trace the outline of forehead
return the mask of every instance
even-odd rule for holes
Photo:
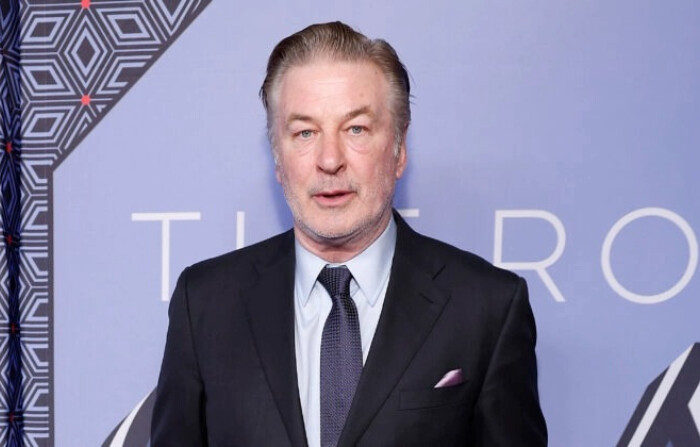
[[[363,107],[368,107],[378,112],[387,108],[389,97],[389,86],[384,74],[376,64],[368,61],[337,61],[322,59],[305,64],[291,67],[284,74],[280,80],[277,92],[278,105],[277,112],[283,114],[316,111],[320,113],[327,113],[336,109]]]

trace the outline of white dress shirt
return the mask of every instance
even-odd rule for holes
[[[350,294],[357,308],[360,326],[363,358],[363,365],[366,360],[383,305],[389,279],[396,239],[396,225],[393,218],[381,236],[362,252],[350,260],[341,264],[330,264],[305,249],[297,241],[295,245],[296,260],[295,281],[295,342],[298,385],[307,439],[309,447],[320,447],[320,351],[323,328],[332,306],[332,301],[327,291],[317,280],[318,275],[326,265],[336,266],[345,265],[350,271],[353,277],[350,286]]]

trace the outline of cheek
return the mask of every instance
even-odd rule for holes
[[[376,162],[371,170],[370,170],[372,178],[368,179],[374,193],[380,196],[387,194],[393,187],[395,180],[394,174],[396,166],[392,163],[390,163],[386,160]]]
[[[287,189],[304,189],[309,180],[308,178],[310,170],[309,166],[304,164],[304,160],[298,159],[281,158],[275,168],[276,179]]]

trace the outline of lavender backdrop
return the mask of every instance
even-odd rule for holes
[[[163,301],[163,228],[168,225],[166,295],[170,293],[180,270],[193,262],[263,239],[289,227],[290,220],[274,176],[257,93],[270,49],[283,37],[311,23],[341,19],[372,37],[383,37],[394,45],[411,73],[414,88],[413,121],[409,134],[409,167],[396,198],[396,207],[413,210],[409,222],[418,230],[514,268],[528,280],[539,332],[540,391],[552,446],[612,446],[620,440],[648,384],[699,339],[700,289],[696,273],[700,211],[697,202],[700,137],[700,4],[690,0],[669,3],[650,1],[478,2],[474,1],[230,2],[219,0],[212,2],[53,173],[53,396],[55,445],[98,445],[153,387],[156,380],[165,337],[168,303]],[[696,391],[685,411],[699,428],[700,400]],[[641,430],[660,430],[653,417],[648,415]]]

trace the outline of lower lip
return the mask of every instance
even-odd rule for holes
[[[316,202],[320,205],[326,207],[336,207],[344,205],[351,200],[353,193],[349,192],[345,193],[331,196],[321,195],[314,195],[313,197]]]

